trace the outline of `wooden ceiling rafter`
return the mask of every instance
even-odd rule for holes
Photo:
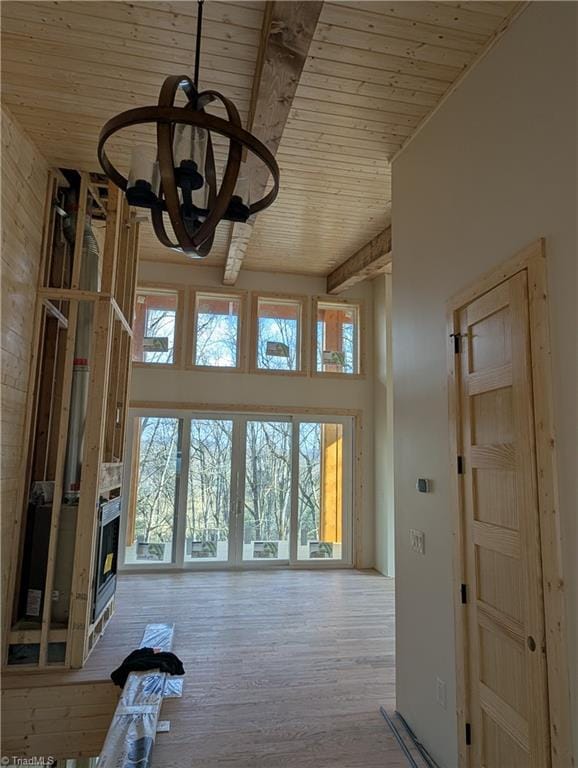
[[[392,236],[391,225],[385,229],[334,270],[327,277],[327,284],[326,293],[331,294],[338,294],[365,280],[373,278],[390,270],[392,261]]]
[[[261,40],[257,59],[247,127],[275,156],[279,147],[315,31],[323,3],[312,0],[305,2],[274,1],[267,3],[264,15]],[[223,277],[223,284],[232,286],[236,283],[251,237],[255,217],[244,223],[235,223],[232,228],[230,242]],[[249,180],[252,198],[261,197],[266,191],[268,175],[260,163],[250,154],[242,171]]]

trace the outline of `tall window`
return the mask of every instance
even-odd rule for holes
[[[302,301],[293,299],[286,299],[279,297],[257,297],[256,302],[256,365],[259,370],[282,371],[297,371],[301,369],[301,347]]]
[[[193,362],[195,366],[236,369],[240,367],[240,349],[242,298],[234,294],[229,295],[220,293],[200,293],[196,293],[194,327]]]
[[[297,564],[307,561],[351,562],[351,543],[353,499],[353,421],[352,417],[284,414],[179,411],[179,416],[155,414],[142,410],[130,420],[127,464],[132,467],[122,492],[125,518],[125,566],[174,564],[194,568],[210,563],[234,565],[278,563]]]
[[[132,361],[150,364],[173,364],[175,360],[175,335],[178,305],[178,291],[154,289],[138,289],[136,293]]]
[[[182,427],[180,419],[150,416],[135,419],[133,435],[133,456],[136,471],[131,478],[129,512],[127,527],[125,562],[130,563],[140,563],[147,564],[172,562],[173,556],[173,540],[178,498],[178,487],[180,467],[180,435]]]
[[[359,309],[357,305],[325,301],[317,301],[316,331],[316,372],[323,373],[356,374],[360,373],[359,344]]]

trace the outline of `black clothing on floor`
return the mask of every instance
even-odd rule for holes
[[[173,652],[155,652],[153,648],[144,647],[136,650],[132,652],[127,656],[119,667],[112,672],[110,677],[115,684],[122,688],[125,684],[129,673],[135,671],[143,671],[157,669],[161,672],[167,673],[173,675],[184,675],[185,671],[181,661]]]

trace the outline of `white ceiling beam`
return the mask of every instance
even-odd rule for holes
[[[247,128],[275,155],[278,149],[317,24],[323,3],[314,1],[297,1],[267,2],[264,16],[261,40],[256,66]],[[235,223],[232,228],[231,237],[223,279],[224,285],[235,285],[249,244],[255,217],[245,223]],[[268,169],[250,152],[239,173],[249,177],[252,201],[261,198],[265,193],[269,176]]]
[[[330,273],[327,277],[327,294],[338,294],[362,281],[373,278],[380,274],[391,271],[392,253],[391,225],[384,230]]]

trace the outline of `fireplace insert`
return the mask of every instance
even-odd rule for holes
[[[101,502],[99,510],[99,533],[97,537],[97,545],[95,565],[94,594],[92,620],[96,620],[116,590],[118,553],[120,522],[121,498],[117,497],[109,501]]]

